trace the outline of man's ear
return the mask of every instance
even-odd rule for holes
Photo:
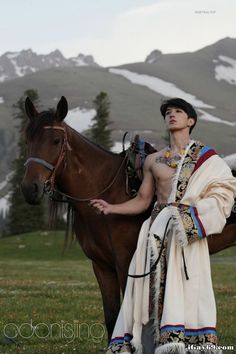
[[[187,126],[192,127],[195,123],[195,119],[190,117],[188,119]]]

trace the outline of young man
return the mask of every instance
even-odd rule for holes
[[[113,213],[122,214],[138,214],[147,209],[156,193],[157,200],[150,218],[144,222],[140,232],[137,248],[129,268],[129,274],[139,277],[128,277],[124,299],[107,353],[146,353],[150,354],[175,353],[221,353],[217,348],[216,321],[216,308],[212,285],[208,247],[206,236],[221,232],[230,213],[236,193],[236,180],[232,175],[231,170],[213,149],[197,141],[190,140],[190,134],[197,121],[197,115],[192,105],[180,98],[165,100],[160,109],[170,135],[170,146],[147,157],[144,166],[144,176],[142,184],[136,197],[121,204],[110,204],[103,200],[93,200],[90,204],[105,214]],[[150,327],[154,344],[151,349],[142,345],[143,329]]]

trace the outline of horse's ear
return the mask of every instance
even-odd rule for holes
[[[63,121],[66,116],[68,112],[68,104],[66,99],[63,95],[58,103],[56,113],[58,120]]]
[[[36,118],[34,117],[38,116],[38,113],[35,107],[34,106],[34,105],[29,97],[27,97],[25,101],[25,109],[27,116],[31,119]]]

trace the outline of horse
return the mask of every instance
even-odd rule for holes
[[[28,97],[25,102],[25,110],[29,120],[25,132],[28,149],[28,158],[25,164],[26,168],[22,183],[22,190],[25,200],[32,205],[40,203],[45,193],[51,194],[52,198],[59,193],[60,198],[65,199],[74,211],[73,225],[76,237],[87,257],[91,260],[93,269],[101,292],[106,327],[109,341],[119,312],[121,301],[121,293],[124,294],[129,265],[136,247],[139,231],[143,222],[149,215],[143,214],[131,216],[119,215],[107,215],[99,214],[90,206],[89,201],[100,196],[111,203],[120,203],[130,199],[131,195],[127,193],[126,174],[127,154],[118,154],[108,151],[93,143],[70,127],[64,121],[68,111],[68,106],[66,98],[62,96],[55,110],[50,110],[39,112]],[[236,244],[235,237],[236,225],[232,224],[230,230],[226,227],[222,234],[208,238],[210,253],[214,253]]]

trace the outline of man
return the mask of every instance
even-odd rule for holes
[[[206,236],[221,232],[230,213],[236,193],[236,180],[232,175],[231,170],[213,149],[197,141],[190,140],[190,134],[197,121],[197,115],[192,105],[180,98],[166,100],[160,108],[170,135],[170,146],[148,156],[145,161],[143,181],[136,198],[120,204],[110,204],[103,200],[94,200],[90,203],[102,213],[137,214],[147,209],[156,193],[157,200],[151,216],[142,226],[136,251],[130,265],[125,295],[122,305],[107,353],[147,353],[142,345],[143,330],[151,326],[151,331],[154,343],[153,348],[148,350],[148,354],[177,353],[221,353],[217,348],[216,319],[216,309],[211,277],[209,254]]]

